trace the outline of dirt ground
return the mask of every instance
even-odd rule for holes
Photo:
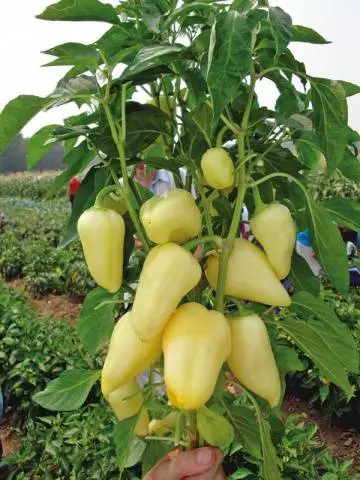
[[[81,308],[81,299],[76,297],[73,298],[68,296],[48,294],[40,298],[34,298],[30,296],[26,290],[26,283],[24,279],[18,279],[7,283],[9,286],[27,296],[31,305],[32,305],[38,313],[40,317],[52,317],[61,320],[66,320],[73,324],[75,324]]]
[[[336,458],[344,460],[347,459],[352,459],[354,462],[353,467],[357,466],[360,467],[360,432],[355,429],[345,429],[335,426],[336,425],[329,426],[325,423],[323,413],[308,403],[297,398],[293,397],[288,397],[283,404],[282,411],[286,414],[306,413],[306,423],[314,423],[318,425],[319,431],[318,430],[319,439],[326,444],[331,452]]]

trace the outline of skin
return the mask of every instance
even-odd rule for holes
[[[147,473],[143,480],[226,480],[221,464],[222,457],[221,453],[217,448],[205,447],[195,450],[182,452],[178,450],[174,450],[167,455],[155,465],[152,470]]]

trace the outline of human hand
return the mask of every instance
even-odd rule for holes
[[[217,448],[206,447],[190,451],[181,452],[177,450],[171,452],[156,464],[151,471],[149,471],[143,480],[225,480],[225,476],[221,464],[222,457],[221,453]]]

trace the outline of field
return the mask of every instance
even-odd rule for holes
[[[37,479],[100,478],[104,480],[115,478],[119,475],[115,451],[111,438],[111,425],[115,422],[111,412],[100,396],[99,387],[94,387],[85,405],[75,412],[54,413],[41,408],[32,401],[33,394],[44,389],[47,383],[69,367],[84,368],[102,365],[102,355],[91,360],[82,349],[77,335],[76,324],[84,297],[95,286],[85,267],[80,244],[76,241],[64,248],[58,248],[70,208],[64,190],[56,198],[46,199],[46,192],[51,179],[50,174],[38,175],[22,174],[0,178],[0,306],[1,324],[0,373],[6,408],[5,423],[0,432],[7,455],[3,462],[11,469],[13,479]],[[277,448],[285,478],[339,480],[360,478],[356,473],[359,465],[360,437],[359,405],[360,377],[352,376],[355,395],[349,403],[337,387],[328,383],[307,357],[302,354],[300,371],[288,376],[286,401],[283,406],[286,427]],[[329,290],[323,289],[322,297],[333,306],[341,320],[349,326],[360,347],[360,295],[354,290],[348,302]],[[241,444],[236,444],[224,462],[230,479],[259,478],[257,461],[243,451]],[[126,479],[136,479],[140,474],[136,463],[126,470]]]

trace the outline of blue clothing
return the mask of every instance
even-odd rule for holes
[[[297,241],[301,244],[308,247],[311,247],[312,245],[310,237],[310,233],[308,229],[307,229],[303,231],[302,231],[297,234]]]

